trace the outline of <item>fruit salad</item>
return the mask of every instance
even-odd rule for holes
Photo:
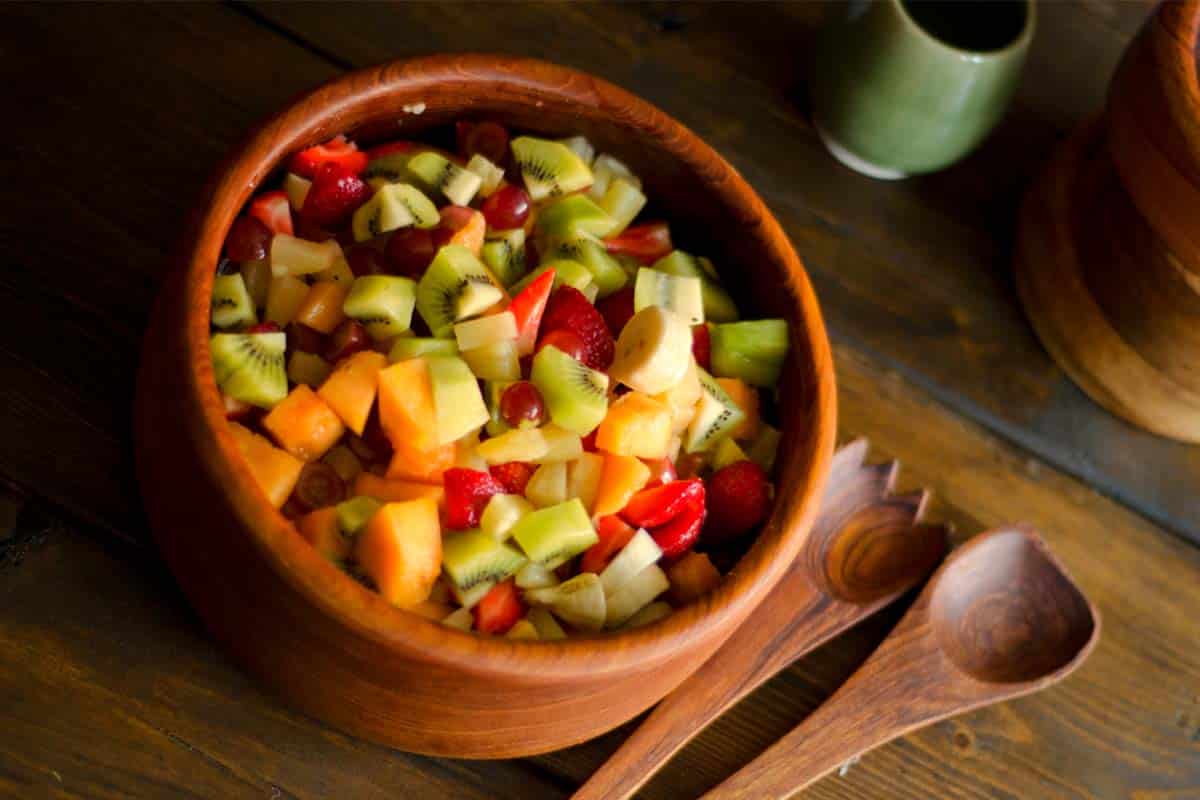
[[[210,347],[214,373],[233,438],[262,493],[319,553],[392,604],[458,628],[517,639],[542,640],[649,624],[714,589],[731,560],[720,555],[759,528],[773,504],[771,473],[780,432],[767,421],[788,346],[788,325],[781,319],[744,320],[709,259],[675,249],[667,223],[639,219],[647,200],[639,177],[613,154],[597,153],[587,139],[516,136],[494,122],[459,123],[443,144],[391,141],[366,149],[342,136],[292,155],[280,187],[258,193],[231,225],[213,285]]]

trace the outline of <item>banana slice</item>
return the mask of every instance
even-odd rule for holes
[[[635,390],[652,395],[667,391],[677,385],[687,375],[692,345],[691,329],[682,317],[658,306],[650,306],[637,312],[624,327],[617,342],[615,358],[610,370],[611,377]]]

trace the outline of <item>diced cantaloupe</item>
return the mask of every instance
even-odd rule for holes
[[[669,595],[675,605],[685,605],[692,602],[716,588],[721,580],[721,575],[711,562],[707,555],[692,551],[665,569],[670,584]]]
[[[340,362],[318,391],[319,395],[354,433],[361,436],[376,397],[379,373],[387,364],[386,355],[373,351],[361,351]]]
[[[652,459],[665,458],[672,434],[672,413],[666,404],[640,392],[632,391],[618,398],[609,408],[597,431],[596,442],[597,449],[613,454]]]
[[[298,385],[264,417],[262,424],[280,446],[301,460],[309,462],[319,459],[340,439],[345,430],[342,421],[326,402],[306,385]]]
[[[617,513],[627,504],[630,498],[648,482],[651,474],[650,468],[636,457],[612,454],[604,454],[604,463],[592,513],[593,518]]]
[[[354,551],[356,561],[365,574],[371,578],[384,598],[398,607],[409,608],[427,600],[439,575],[442,555],[442,537],[437,505],[431,498],[422,498],[403,502],[387,503],[374,514],[356,540]]]
[[[302,537],[306,540],[323,556],[333,561],[343,561],[350,555],[351,541],[343,535],[339,527],[337,509],[333,506],[312,511],[296,520],[296,526]]]
[[[326,281],[319,281],[311,285],[293,320],[324,334],[332,333],[345,319],[343,305],[350,289],[348,284]]]
[[[406,445],[411,449],[419,451],[430,451],[438,447],[438,440],[434,402],[428,365],[424,358],[419,357],[395,363],[382,370],[379,375],[378,400],[381,426],[394,446]]]
[[[729,396],[745,414],[745,419],[729,433],[732,438],[740,440],[749,440],[757,436],[761,425],[761,420],[759,408],[759,395],[757,389],[738,378],[716,378],[716,381]]]
[[[457,445],[453,442],[446,445],[439,445],[428,451],[416,450],[404,442],[393,448],[393,454],[386,472],[387,479],[400,479],[428,483],[441,483],[446,470],[455,466],[457,455]]]
[[[453,233],[448,243],[465,247],[478,257],[481,251],[487,229],[486,220],[482,213],[475,211],[467,218],[466,224]]]
[[[292,493],[305,463],[285,451],[272,445],[266,438],[258,435],[239,424],[230,422],[230,430],[241,453],[247,462],[256,482],[272,504],[277,508],[281,507]]]
[[[405,480],[397,480],[380,477],[367,472],[361,472],[354,481],[352,494],[356,496],[368,496],[384,502],[399,502],[424,498],[433,499],[441,510],[445,504],[445,491],[444,486]]]

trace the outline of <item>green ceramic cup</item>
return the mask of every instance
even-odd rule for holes
[[[1002,116],[1015,89],[1035,27],[1036,9],[1034,0],[919,2],[912,0],[861,0],[840,6],[817,40],[810,84],[814,120],[820,136],[832,154],[849,168],[879,179],[894,179],[936,171],[952,164],[976,148]]]

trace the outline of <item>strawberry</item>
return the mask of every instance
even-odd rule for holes
[[[617,515],[600,517],[596,524],[596,530],[599,540],[583,554],[579,567],[579,572],[591,572],[599,574],[634,535],[636,531]]]
[[[551,292],[556,274],[555,270],[551,268],[537,278],[513,298],[508,308],[514,316],[518,333],[517,341],[518,353],[522,356],[532,353],[536,344],[537,336],[547,302]]]
[[[415,142],[404,140],[399,140],[378,145],[369,149],[367,152],[368,159],[370,160],[397,153],[404,153],[413,151],[422,146]]]
[[[585,452],[597,452],[596,441],[598,431],[598,427],[582,438],[582,447]]]
[[[718,470],[708,478],[707,484],[709,519],[704,531],[706,538],[718,541],[734,538],[747,532],[759,524],[766,518],[770,502],[770,489],[766,474],[759,465],[751,461],[744,460],[732,463]]]
[[[446,471],[443,478],[445,487],[446,517],[446,524],[449,529],[464,530],[478,526],[483,508],[491,497],[505,492],[505,487],[489,473],[465,468],[455,468]]]
[[[711,371],[711,342],[710,331],[706,325],[701,324],[692,327],[693,340],[692,349],[697,365],[707,371]]]
[[[501,484],[505,493],[523,495],[527,484],[536,468],[534,465],[524,462],[508,462],[494,465],[489,468],[490,475]]]
[[[677,476],[674,465],[669,458],[664,458],[660,459],[642,459],[645,464],[651,469],[651,477],[644,488],[648,489],[657,487],[677,480]]]
[[[550,296],[542,320],[542,331],[546,333],[556,330],[570,330],[583,340],[586,350],[585,364],[593,369],[606,370],[612,362],[614,353],[614,340],[603,317],[581,292],[573,287],[564,285],[555,290]]]
[[[625,325],[634,314],[634,291],[632,287],[626,287],[599,301],[595,306],[604,319],[613,338],[618,337]]]
[[[703,507],[705,496],[705,487],[703,481],[696,479],[683,481],[675,481],[653,488],[641,490],[632,497],[620,513],[625,520],[638,527],[651,528],[665,525],[698,500]]]
[[[476,629],[482,633],[493,635],[503,635],[525,615],[525,607],[518,595],[514,580],[510,578],[494,586],[473,608]]]
[[[707,512],[703,493],[698,497],[692,497],[678,515],[669,522],[651,531],[652,537],[663,553],[663,558],[673,558],[681,555],[690,549],[698,539],[704,524]]]
[[[251,203],[248,209],[248,214],[263,223],[274,234],[283,234],[292,235],[294,231],[290,206],[286,193],[282,191],[270,191],[257,196]]]
[[[303,177],[313,178],[323,165],[331,163],[336,164],[355,175],[359,174],[366,168],[368,161],[367,154],[359,151],[356,144],[346,139],[345,135],[339,135],[327,142],[306,149],[293,156],[289,164],[290,171]]]
[[[673,250],[669,229],[665,222],[655,222],[629,227],[619,235],[603,241],[609,253],[619,253],[629,255],[646,265],[650,265]]]
[[[306,222],[323,227],[332,227],[349,217],[355,210],[371,197],[371,188],[359,178],[356,173],[336,162],[326,162],[317,169],[301,213]]]

